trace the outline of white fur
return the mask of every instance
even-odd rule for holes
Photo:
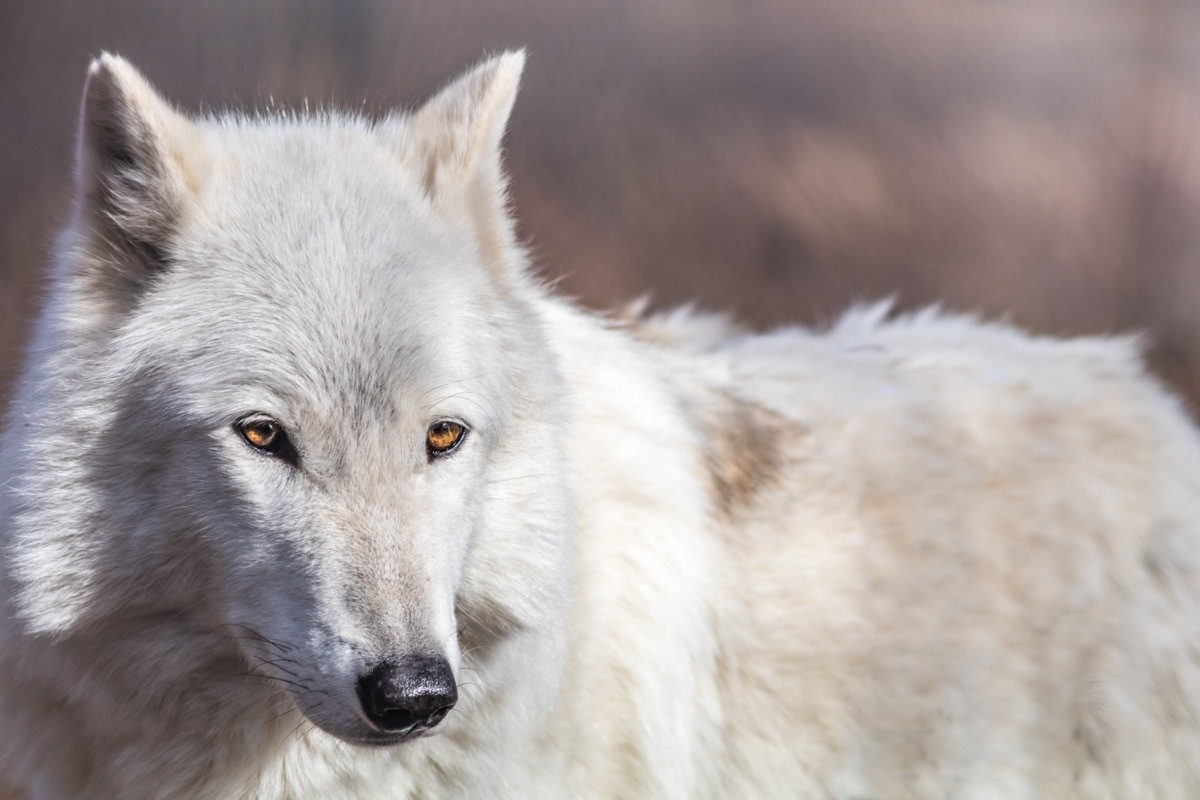
[[[684,313],[608,322],[556,298],[532,279],[504,208],[499,149],[523,57],[507,53],[469,72],[417,112],[374,123],[348,116],[187,119],[171,109],[127,63],[108,55],[93,64],[85,97],[77,205],[3,446],[0,754],[36,800],[56,798],[1122,798],[1200,797],[1200,440],[1177,403],[1146,375],[1130,339],[1050,340],[937,312],[892,319],[885,306],[852,311],[824,334],[795,328],[752,336],[722,317]],[[351,744],[363,725],[354,680],[377,659],[421,648],[446,654],[461,686],[460,703],[433,735],[384,749]],[[295,438],[299,467],[253,451],[232,427],[248,412],[271,413]],[[467,422],[470,434],[453,456],[432,460],[423,451],[426,425],[446,417]]]

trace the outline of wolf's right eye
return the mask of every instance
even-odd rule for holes
[[[265,453],[283,458],[294,463],[297,459],[297,455],[281,425],[272,418],[261,416],[255,416],[241,420],[235,424],[235,428],[246,442],[256,449]]]
[[[441,420],[430,425],[427,431],[427,451],[430,457],[435,457],[445,455],[454,450],[461,442],[468,430],[460,423],[450,420]]]
[[[276,422],[268,420],[262,420],[244,425],[242,429],[243,436],[254,446],[260,449],[269,449],[278,438],[281,430]]]

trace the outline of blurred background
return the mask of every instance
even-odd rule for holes
[[[894,4],[861,0],[605,0],[424,0],[127,1],[0,0],[0,398],[6,395],[36,304],[54,231],[66,215],[78,101],[88,59],[105,48],[127,56],[182,108],[212,110],[329,103],[377,114],[399,104],[411,106],[486,52],[525,45],[531,57],[507,144],[516,208],[541,269],[588,306],[607,307],[649,292],[656,307],[693,300],[706,309],[730,309],[753,325],[829,322],[848,302],[895,296],[901,309],[939,302],[1056,335],[1141,330],[1149,334],[1155,370],[1200,405],[1200,3],[1189,0],[912,0]]]
[[[516,207],[541,269],[588,306],[609,307],[649,292],[657,307],[695,300],[703,308],[731,310],[753,325],[829,322],[848,302],[895,296],[901,309],[940,302],[1052,334],[1093,334],[1137,329],[1149,334],[1153,367],[1200,408],[1200,4],[1192,0],[824,0],[605,0],[341,0],[76,2],[0,0],[0,403],[4,401],[36,304],[53,233],[66,217],[77,109],[88,59],[105,48],[128,56],[182,108],[211,110],[328,103],[376,114],[399,104],[412,105],[486,52],[525,45],[531,57],[507,144]]]

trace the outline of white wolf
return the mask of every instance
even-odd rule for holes
[[[499,148],[524,59],[506,53],[470,71],[417,111],[372,122],[348,115],[184,118],[121,59],[104,55],[91,66],[84,101],[76,204],[4,445],[3,612],[0,616],[0,753],[35,798],[1200,798],[1200,440],[1177,403],[1146,375],[1131,340],[1053,341],[934,312],[889,321],[885,309],[853,311],[823,335],[795,329],[751,337],[721,319],[682,314],[641,321],[597,317],[555,297],[531,276],[506,211]]]

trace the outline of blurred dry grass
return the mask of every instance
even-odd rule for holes
[[[895,295],[903,308],[940,301],[1059,335],[1141,329],[1151,336],[1156,369],[1200,405],[1200,4],[1183,0],[959,0],[915,0],[902,4],[776,0],[661,2],[558,0],[404,3],[389,0],[168,3],[103,1],[0,2],[0,342],[0,391],[14,371],[54,229],[66,212],[77,102],[88,57],[105,48],[127,55],[184,108],[218,108],[313,102],[379,110],[416,101],[486,51],[526,45],[532,57],[508,144],[516,207],[543,269],[588,304],[605,307],[650,291],[659,305],[695,300],[705,307],[732,309],[756,325],[827,320],[849,301]]]
[[[526,44],[532,53],[529,71],[509,142],[517,208],[543,268],[588,303],[604,307],[650,290],[661,304],[688,301],[734,310],[756,324],[825,320],[851,300],[896,294],[904,307],[938,301],[1011,319],[1040,331],[1067,334],[1143,329],[1153,337],[1155,365],[1194,400],[1200,399],[1200,235],[1200,6],[1180,0],[1081,0],[902,4],[758,2],[659,3],[510,0],[490,3],[299,2],[186,4],[99,0],[89,3],[0,4],[0,106],[8,110],[0,132],[0,381],[11,372],[54,228],[65,212],[77,99],[87,58],[104,47],[127,54],[184,107],[222,108],[311,101],[379,110],[418,99],[485,51]]]

